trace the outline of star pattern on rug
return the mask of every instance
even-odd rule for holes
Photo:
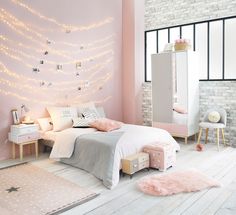
[[[10,187],[10,188],[5,190],[9,193],[13,192],[17,192],[19,188],[20,190],[20,187],[19,187]]]

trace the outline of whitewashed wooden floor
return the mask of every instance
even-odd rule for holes
[[[121,178],[119,185],[115,189],[111,190],[106,189],[98,179],[82,170],[54,161],[48,159],[48,154],[42,154],[38,160],[34,160],[32,156],[24,159],[46,170],[84,187],[88,188],[100,194],[97,198],[63,213],[63,215],[74,215],[87,214],[91,215],[124,214],[136,215],[145,214],[149,215],[170,214],[174,215],[183,214],[198,214],[208,215],[212,214],[221,215],[236,214],[236,149],[229,147],[222,147],[220,152],[217,151],[217,146],[213,143],[208,143],[203,152],[196,152],[194,146],[193,142],[187,145],[181,144],[181,150],[177,155],[177,165],[167,171],[169,172],[191,168],[195,168],[220,181],[223,187],[219,188],[215,188],[194,193],[180,194],[167,197],[157,197],[146,195],[137,190],[136,185],[137,180],[146,175],[159,174],[163,174],[155,170],[145,171],[138,172],[131,181],[128,176]],[[8,160],[0,163],[0,167],[10,165],[19,162],[18,160]]]

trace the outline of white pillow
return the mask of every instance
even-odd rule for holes
[[[72,127],[72,118],[76,117],[78,116],[77,111],[78,110],[74,107],[47,107],[47,109],[52,119],[53,125],[53,131],[60,131],[64,129]]]
[[[215,123],[219,122],[221,117],[219,113],[217,111],[213,111],[209,113],[208,116],[208,120],[211,122]]]
[[[53,129],[53,125],[52,120],[49,116],[48,118],[41,118],[37,119],[38,122],[40,126],[40,129],[44,132],[49,131]]]

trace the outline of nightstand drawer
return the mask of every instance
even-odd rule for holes
[[[20,125],[15,125],[11,126],[11,133],[15,135],[19,135],[30,134],[38,131],[39,130],[38,125],[35,124],[31,125],[26,125],[22,124]]]
[[[8,137],[11,142],[18,143],[28,142],[30,141],[37,140],[41,137],[40,136],[39,132],[35,132],[33,133],[21,135],[17,135],[10,133],[9,132]]]

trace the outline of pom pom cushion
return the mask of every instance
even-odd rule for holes
[[[218,123],[219,122],[221,118],[220,114],[216,111],[213,111],[209,113],[208,116],[208,120],[213,123]]]
[[[96,120],[89,124],[92,128],[96,128],[97,130],[102,131],[108,132],[113,130],[118,129],[122,126],[123,123],[113,120],[106,118],[101,118],[97,120]]]

